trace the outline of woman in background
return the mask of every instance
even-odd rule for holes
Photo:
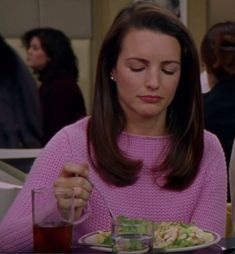
[[[37,75],[41,85],[39,89],[43,119],[43,131],[44,135],[43,142],[44,144],[59,130],[66,125],[70,124],[83,117],[86,115],[85,105],[82,93],[78,85],[77,84],[78,74],[77,60],[71,46],[71,43],[69,39],[62,31],[51,28],[36,28],[25,33],[22,39],[27,51],[27,64]]]
[[[230,161],[232,146],[235,136],[235,22],[233,21],[224,22],[218,23],[212,26],[204,36],[201,46],[201,57],[206,69],[211,90],[204,95],[204,106],[205,128],[217,135],[222,145],[226,158],[227,168]],[[229,191],[228,193],[228,201],[230,200]]]

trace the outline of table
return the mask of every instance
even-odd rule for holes
[[[228,250],[224,252],[222,251],[218,245],[214,245],[207,248],[197,250],[193,251],[185,252],[174,252],[174,254],[181,254],[179,253],[186,254],[222,254],[228,253],[235,254],[235,237],[231,238],[223,238],[218,244],[224,247],[234,247],[234,249],[232,250]],[[106,254],[109,252],[105,252],[97,250],[92,249],[90,246],[84,246],[78,245],[72,249],[72,253],[93,254]]]

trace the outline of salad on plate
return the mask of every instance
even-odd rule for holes
[[[169,249],[182,248],[194,246],[205,245],[215,240],[215,236],[213,232],[205,231],[195,225],[191,224],[187,224],[180,222],[162,222],[160,223],[154,223],[154,234],[153,238],[154,244],[154,248],[160,248]],[[112,245],[112,237],[110,231],[97,231],[96,238],[96,242],[99,244]],[[123,216],[119,216],[119,219],[125,221],[129,223],[132,221],[134,222],[135,220],[127,218]],[[138,220],[141,221],[146,221],[144,220]]]

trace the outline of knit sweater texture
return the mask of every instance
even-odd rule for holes
[[[28,176],[26,183],[7,213],[0,225],[0,253],[8,252],[33,251],[31,190],[38,187],[51,186],[58,177],[65,163],[69,162],[78,163],[88,162],[89,168],[89,177],[103,195],[115,215],[124,215],[133,218],[147,218],[157,222],[168,221],[180,221],[186,223],[194,223],[203,229],[212,230],[223,236],[225,231],[226,211],[226,195],[227,185],[225,159],[221,146],[216,136],[206,131],[204,132],[205,148],[198,175],[190,187],[182,191],[170,191],[161,187],[164,182],[164,174],[158,173],[157,178],[153,177],[151,169],[162,157],[162,153],[170,141],[170,136],[162,136],[158,137],[134,135],[123,132],[119,138],[119,147],[133,159],[141,159],[143,163],[137,182],[131,186],[118,188],[107,184],[101,179],[93,167],[88,157],[86,135],[88,117],[64,128],[56,134],[42,151],[36,160]],[[82,217],[74,224],[73,241],[77,242],[80,236],[96,230],[111,230],[111,220],[106,205],[97,191],[93,189],[90,199]]]

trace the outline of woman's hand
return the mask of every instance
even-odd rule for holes
[[[79,164],[81,165],[70,163],[66,163],[58,179],[54,182],[54,186],[56,189],[63,188],[73,188],[75,192],[74,195],[75,220],[79,219],[81,215],[83,209],[86,205],[89,198],[92,190],[92,186],[88,179],[88,168],[87,164]],[[63,200],[58,200],[59,204],[59,205],[62,209],[67,207],[66,206],[66,202],[63,202]]]

